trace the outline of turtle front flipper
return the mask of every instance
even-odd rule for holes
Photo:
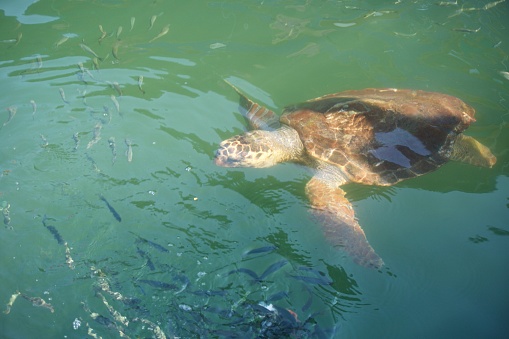
[[[488,147],[487,147],[472,137],[461,134],[460,133],[457,137],[452,149],[451,160],[459,161],[467,163],[475,166],[486,167],[490,168],[496,163],[497,159],[491,152]]]
[[[311,213],[320,221],[322,229],[327,240],[334,246],[340,245],[352,258],[357,264],[368,267],[375,268],[379,268],[383,265],[383,261],[375,252],[368,242],[364,232],[355,218],[354,211],[351,204],[346,198],[343,190],[315,176],[306,184],[306,193],[309,199],[312,208]]]
[[[224,81],[229,85],[237,92],[240,97],[239,101],[239,105],[241,109],[241,112],[248,121],[252,129],[257,130],[255,129],[269,130],[269,131],[277,129],[281,127],[280,121],[278,116],[274,112],[263,106],[256,103],[251,100],[245,95],[235,86],[231,83],[225,79]]]

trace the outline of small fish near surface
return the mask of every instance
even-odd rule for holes
[[[101,140],[101,134],[102,124],[98,122],[94,128],[94,131],[92,140],[88,143],[86,148],[89,149],[94,145]]]
[[[17,111],[17,107],[15,106],[10,106],[5,109],[8,111],[9,115],[8,119],[3,123],[3,126],[7,125],[13,118],[16,115]]]
[[[119,26],[117,30],[116,36],[118,41],[119,39],[120,41],[120,36],[122,32],[123,28],[122,26]]]
[[[184,275],[180,274],[176,274],[173,276],[173,280],[179,283],[168,283],[160,281],[147,279],[138,279],[137,281],[148,285],[155,288],[165,290],[175,290],[174,294],[178,294],[186,289],[190,282],[188,278]]]
[[[158,35],[151,39],[149,42],[150,43],[161,37],[165,35],[169,32],[169,26],[171,25],[166,25],[161,31]]]
[[[34,100],[30,100],[30,104],[31,104],[33,109],[32,113],[32,117],[34,120],[34,116],[37,110],[37,106],[35,101]]]
[[[66,99],[65,93],[63,89],[64,88],[59,88],[59,91],[61,98],[64,102],[64,103],[69,104],[71,103]]]
[[[112,46],[112,54],[113,56],[117,61],[120,60],[118,53],[118,51],[120,44],[121,43],[117,42]]]
[[[482,9],[487,10],[496,6],[501,3],[505,2],[505,0],[498,0],[500,1],[491,2],[485,5]]]
[[[102,41],[107,36],[107,32],[105,31],[104,30],[101,24],[99,24],[99,29],[101,33],[101,35],[99,39],[98,40],[98,41],[100,45]]]
[[[271,252],[277,249],[277,247],[273,245],[269,245],[269,246],[260,247],[260,248],[253,249],[245,253],[243,256],[246,256],[256,254]]]
[[[480,31],[481,27],[480,27],[477,29],[460,28],[454,28],[451,30],[455,31],[467,33],[476,33]]]
[[[67,36],[63,36],[62,38],[55,43],[55,47],[57,48],[68,40],[70,38]]]
[[[149,30],[151,30],[157,18],[157,15],[152,15],[150,19]]]
[[[75,151],[78,149],[80,141],[79,136],[79,132],[77,132],[73,134],[73,137],[72,137],[75,143],[75,147],[72,149]]]
[[[48,224],[47,221],[49,219],[45,214],[42,220],[43,225],[49,230],[57,241],[59,245],[64,245],[65,242],[58,231],[54,226]]]
[[[110,98],[114,105],[117,111],[118,114],[122,116],[121,112],[120,111],[120,105],[118,101],[114,95],[111,95]]]
[[[123,94],[121,89],[119,83],[114,81],[115,82],[110,83],[110,84],[117,92],[119,96],[122,96]]]
[[[99,197],[107,206],[110,211],[113,215],[115,219],[119,222],[121,222],[121,218],[119,214],[117,212],[104,197],[105,196],[100,195]]]
[[[252,278],[254,282],[260,281],[260,279],[256,273],[252,270],[247,268],[238,268],[240,269],[233,270],[227,273],[227,275],[230,275],[236,273],[243,273],[248,275]]]
[[[259,278],[260,280],[264,280],[267,276],[273,273],[281,268],[287,264],[289,262],[285,259],[283,259],[271,265],[261,274]]]
[[[23,36],[22,32],[19,32],[14,45],[12,46],[14,47],[18,45],[21,40]]]
[[[130,139],[125,139],[125,142],[128,148],[126,152],[128,162],[132,162],[133,157],[132,142]]]
[[[148,285],[155,288],[166,290],[174,290],[178,289],[178,285],[176,284],[153,280],[147,279],[139,279],[137,281]]]
[[[152,261],[150,257],[147,252],[144,251],[138,247],[137,248],[137,252],[142,258],[146,259],[146,264],[149,268],[151,271],[155,270],[155,266]]]
[[[82,43],[80,43],[80,47],[85,51],[91,54],[95,57],[98,58],[101,62],[102,60],[102,58],[95,52],[89,47],[86,45]]]
[[[441,6],[454,6],[458,5],[458,4],[457,0],[453,1],[455,2],[451,1],[443,1],[436,3],[436,5]]]
[[[152,247],[161,252],[169,252],[169,250],[163,246],[154,242],[144,238],[130,231],[130,233],[131,233],[137,237],[136,243],[145,243]]]
[[[116,160],[117,151],[116,150],[115,138],[113,137],[111,137],[108,139],[108,143],[110,148],[112,152],[112,164],[114,164]]]
[[[144,94],[145,94],[145,91],[142,87],[144,79],[144,78],[141,74],[138,78],[138,87],[140,91]]]

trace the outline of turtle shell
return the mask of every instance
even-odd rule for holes
[[[402,89],[366,89],[347,91],[328,95],[285,108],[280,120],[282,124],[290,126],[298,132],[309,157],[328,163],[339,167],[349,181],[373,185],[391,185],[405,179],[421,175],[434,170],[448,161],[457,135],[462,132],[474,121],[474,109],[455,97],[439,93]]]

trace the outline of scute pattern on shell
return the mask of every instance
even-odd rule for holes
[[[474,121],[474,109],[459,99],[445,94],[403,89],[365,89],[337,93],[325,96],[296,105],[287,107],[281,117],[281,123],[291,126],[297,131],[309,156],[340,167],[350,181],[373,185],[391,185],[405,179],[424,174],[436,169],[448,160],[456,137]]]

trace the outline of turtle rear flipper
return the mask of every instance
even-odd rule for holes
[[[338,187],[334,187],[326,182],[315,176],[306,184],[306,193],[309,199],[312,208],[311,213],[319,220],[326,239],[334,246],[341,246],[353,259],[358,264],[363,266],[377,269],[383,266],[383,261],[375,252],[367,240],[364,232],[355,218],[353,207],[350,202],[346,199],[344,191]]]
[[[472,165],[491,168],[495,164],[497,160],[495,156],[491,152],[488,147],[487,147],[472,137],[461,134],[459,134],[452,149],[451,160],[459,161],[467,163]]]

